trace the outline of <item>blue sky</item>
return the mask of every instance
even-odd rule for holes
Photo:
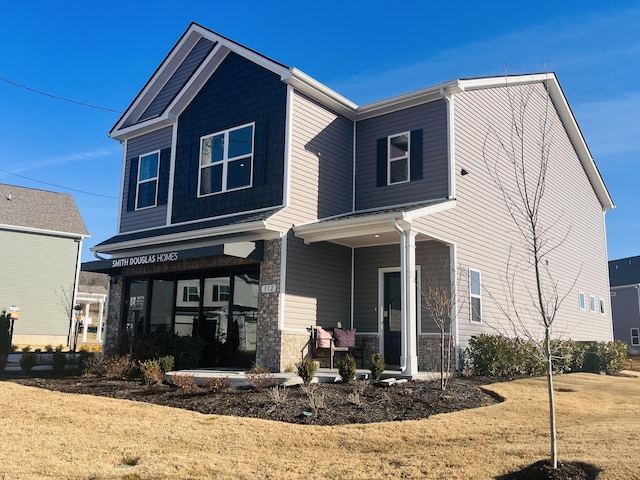
[[[3,4],[0,28],[0,182],[73,194],[92,237],[85,242],[83,261],[94,259],[88,248],[115,234],[121,169],[121,146],[106,135],[119,117],[119,113],[62,101],[12,85],[8,80],[52,95],[112,110],[124,111],[192,21],[196,22],[280,62],[299,69],[360,105],[456,78],[546,71],[555,71],[617,208],[606,215],[609,259],[640,255],[640,171],[640,89],[637,79],[640,72],[640,2],[564,1],[546,4],[526,2],[483,2],[461,1],[450,3],[424,1],[385,2],[376,0],[303,2],[252,0],[241,2],[198,1],[112,2],[63,1],[34,1]]]

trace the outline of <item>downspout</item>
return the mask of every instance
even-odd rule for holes
[[[75,274],[73,289],[70,308],[69,329],[68,337],[67,346],[71,346],[72,335],[73,335],[75,330],[74,325],[74,320],[73,318],[75,305],[77,294],[79,279],[79,275],[81,267],[81,263],[82,243],[84,236],[79,237],[81,238],[75,240],[78,245]]]

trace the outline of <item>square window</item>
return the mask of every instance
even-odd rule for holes
[[[635,328],[635,327],[630,329],[630,338],[631,342],[630,342],[632,346],[640,346],[640,328]]]
[[[200,159],[198,196],[204,196],[238,189],[252,187],[252,174],[254,139],[254,124],[252,123],[212,134],[201,138],[200,149]]]

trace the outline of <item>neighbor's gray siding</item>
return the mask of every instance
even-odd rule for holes
[[[300,239],[289,233],[287,239],[285,296],[284,301],[284,329],[303,329],[313,325],[333,327],[340,321],[345,328],[350,324],[351,312],[351,249],[334,244],[322,242],[317,244],[307,245]]]
[[[470,172],[466,177],[456,174],[457,208],[427,217],[417,224],[423,229],[457,245],[459,291],[463,298],[459,320],[460,341],[464,345],[473,334],[498,332],[514,335],[503,309],[513,312],[506,290],[507,264],[516,265],[528,283],[516,282],[515,299],[529,333],[540,336],[543,330],[533,312],[530,293],[535,290],[535,278],[525,269],[527,256],[523,248],[523,242],[506,210],[502,195],[488,175],[483,160],[483,144],[490,125],[504,138],[508,138],[510,132],[507,122],[511,115],[505,87],[465,92],[455,95],[455,171],[464,168]],[[554,108],[550,105],[549,120],[552,124],[552,159],[548,168],[543,219],[551,229],[547,237],[549,241],[563,243],[548,256],[549,267],[561,295],[567,294],[554,325],[554,336],[579,340],[612,340],[604,217],[602,208]],[[483,325],[470,323],[468,304],[468,271],[470,267],[482,271]],[[534,88],[528,107],[531,113],[526,132],[532,135],[545,112],[546,91],[541,84],[514,88],[513,93],[526,88]],[[581,311],[578,306],[578,291],[605,300],[605,314]],[[536,140],[531,138],[525,149],[534,157],[537,153]],[[487,151],[492,158],[498,153],[497,142],[488,142]]]
[[[629,353],[634,354],[640,354],[640,346],[631,346],[630,328],[640,328],[640,291],[636,285],[629,285],[631,286],[612,287],[611,307],[613,320],[614,336],[615,340],[623,341],[627,344]]]
[[[400,245],[389,245],[385,246],[360,248],[354,251],[354,327],[361,332],[379,332],[379,272],[380,268],[400,268]],[[433,241],[416,243],[416,266],[420,266],[421,284],[429,281],[435,268],[441,276],[436,274],[435,278],[440,279],[445,278],[444,283],[448,283],[446,276],[450,256],[449,247],[445,244]],[[438,329],[422,306],[421,298],[417,297],[421,305],[421,316],[420,333],[438,333]]]
[[[136,178],[130,180],[131,164],[132,159],[136,161],[140,155],[163,149],[170,148],[172,143],[172,127],[168,127],[137,137],[131,139],[127,141],[126,159],[124,169],[124,179],[122,193],[123,197],[120,227],[120,233],[121,233],[166,225],[167,205],[161,205],[151,208],[138,211],[133,210],[129,211],[127,206],[130,181],[136,182]],[[173,187],[169,185],[170,190]]]
[[[449,188],[448,173],[447,106],[443,99],[396,112],[358,122],[356,127],[357,135],[356,162],[356,209],[367,209],[443,198],[447,197]],[[377,160],[377,140],[394,134],[421,129],[423,133],[423,179],[395,185],[377,186],[376,180]]]
[[[71,303],[73,295],[77,256],[80,243],[71,238],[38,234],[0,230],[0,263],[5,273],[0,292],[0,304],[3,308],[15,305],[20,308],[20,319],[15,322],[14,335],[34,335],[66,337],[68,333]]]
[[[302,94],[295,92],[293,98],[291,139],[290,164],[290,199],[289,206],[271,220],[273,224],[285,227],[351,211],[353,202],[353,122],[327,109]]]

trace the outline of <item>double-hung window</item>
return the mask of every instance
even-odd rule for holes
[[[590,311],[593,313],[597,312],[596,311],[596,300],[595,296],[591,295],[590,296]]]
[[[482,323],[482,308],[481,285],[481,275],[480,271],[469,269],[469,276],[470,308],[470,318],[471,322],[478,323]]]
[[[640,346],[640,328],[635,327],[630,329],[630,342],[632,346]]]
[[[387,160],[388,164],[387,172],[388,176],[387,182],[389,185],[408,182],[410,178],[409,174],[410,170],[410,132],[406,132],[388,137],[388,149],[387,147],[388,156]]]
[[[586,300],[585,295],[583,292],[579,292],[579,306],[580,310],[585,310],[586,308]]]
[[[136,210],[152,207],[156,206],[157,202],[158,184],[160,157],[160,151],[150,153],[140,156],[138,160],[138,169],[136,193]]]
[[[202,137],[200,144],[200,157],[198,197],[251,187],[252,183],[252,170],[254,151],[254,136],[255,124],[251,123]]]

